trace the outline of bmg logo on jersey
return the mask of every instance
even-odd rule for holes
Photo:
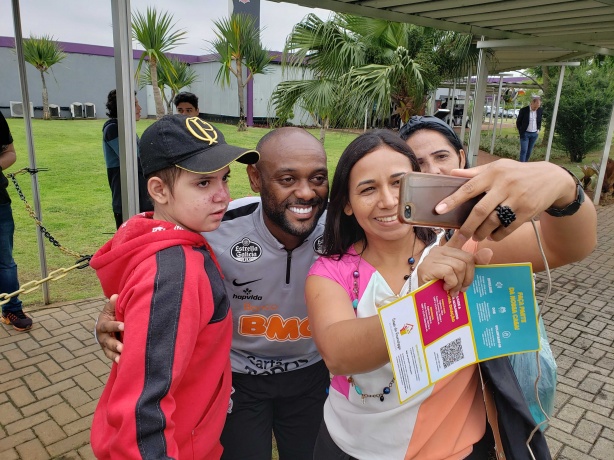
[[[284,318],[278,314],[274,314],[268,317],[263,315],[256,314],[252,315],[241,315],[239,319],[238,330],[239,334],[245,336],[257,336],[266,337],[268,340],[281,342],[312,338],[308,318],[302,318],[296,317]]]
[[[230,252],[231,257],[235,260],[242,263],[249,263],[254,261],[260,258],[262,254],[262,250],[261,246],[257,243],[253,241],[248,238],[243,238],[242,240],[236,243],[231,247]]]

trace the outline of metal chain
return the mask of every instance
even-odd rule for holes
[[[37,289],[42,284],[49,281],[56,281],[66,276],[71,271],[75,269],[82,269],[87,267],[92,256],[84,256],[77,261],[74,265],[68,268],[60,268],[52,272],[45,278],[38,280],[34,280],[21,285],[20,289],[11,293],[0,293],[0,306],[9,302],[11,298],[23,294],[29,293]]]
[[[39,280],[34,280],[24,284],[18,290],[11,293],[0,293],[0,306],[9,302],[11,298],[34,291],[42,284],[51,281],[56,281],[64,277],[71,271],[75,269],[83,269],[89,266],[89,262],[93,255],[83,255],[62,246],[48,231],[37,217],[34,211],[27,201],[15,177],[16,175],[26,173],[35,174],[40,171],[46,171],[47,168],[32,169],[28,168],[24,168],[15,172],[6,175],[13,183],[30,216],[34,219],[41,232],[53,245],[66,254],[77,258],[78,259],[74,265],[68,268],[60,268],[49,273],[47,277]]]
[[[29,204],[18,183],[15,177],[16,175],[26,173],[35,174],[40,171],[46,171],[48,168],[29,169],[31,168],[24,168],[12,173],[6,175],[10,178],[14,185],[20,198],[23,202],[31,218],[35,221],[41,232],[49,241],[54,246],[64,253],[76,258],[82,258],[86,256],[77,252],[64,247],[54,238],[44,226],[42,222],[38,219],[34,210]]]

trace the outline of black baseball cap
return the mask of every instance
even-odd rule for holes
[[[203,174],[215,172],[227,166],[234,161],[246,164],[252,164],[258,162],[259,154],[256,150],[243,148],[227,144],[222,133],[210,123],[198,117],[188,117],[181,115],[166,115],[147,128],[142,135],[139,146],[140,160],[144,175],[147,176],[152,173],[173,166],[195,173]]]

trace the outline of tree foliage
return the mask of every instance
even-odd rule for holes
[[[562,89],[557,115],[554,141],[562,148],[568,152],[570,160],[574,162],[581,162],[590,151],[600,148],[604,145],[606,132],[614,101],[614,66],[600,65],[594,59],[578,67],[569,69],[565,76]],[[552,114],[554,101],[551,97],[543,102],[545,113]],[[550,117],[544,117],[546,125],[550,125]],[[556,88],[550,92],[555,93]]]
[[[132,31],[133,39],[137,41],[143,46],[144,50],[138,63],[136,74],[139,75],[144,61],[148,59],[149,74],[152,85],[157,118],[161,118],[165,113],[163,101],[158,83],[158,65],[172,73],[173,67],[165,53],[170,51],[182,42],[186,34],[184,30],[174,30],[173,16],[167,12],[159,12],[154,8],[148,7],[145,14],[137,11],[132,18]]]
[[[268,72],[271,59],[270,53],[260,43],[260,30],[256,25],[256,20],[253,16],[242,14],[234,14],[229,17],[214,21],[216,38],[210,42],[214,52],[218,55],[218,61],[222,64],[215,80],[223,86],[230,86],[231,74],[237,79],[239,106],[239,131],[246,130],[245,115],[245,87],[255,74],[264,74]],[[243,76],[247,69],[247,77]]]
[[[48,120],[50,118],[48,92],[45,79],[45,75],[50,70],[52,66],[62,61],[67,56],[51,35],[43,35],[39,37],[31,35],[29,39],[23,40],[23,48],[24,60],[34,66],[40,72],[42,84],[43,119]]]
[[[279,85],[273,95],[272,104],[277,113],[289,113],[295,104],[312,114],[322,125],[360,125],[366,114],[371,118],[388,119],[394,111],[404,122],[413,114],[422,113],[429,91],[434,90],[443,79],[466,75],[469,65],[477,63],[478,51],[471,43],[471,36],[378,19],[366,18],[344,14],[336,14],[326,21],[311,13],[300,23],[296,25],[287,40],[284,52],[285,68],[307,67],[312,74],[311,85],[302,80],[288,80]],[[319,98],[312,98],[317,89]]]

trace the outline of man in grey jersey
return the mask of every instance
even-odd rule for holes
[[[319,141],[305,130],[298,128],[280,128],[265,135],[259,143],[260,161],[247,169],[251,187],[261,198],[244,198],[232,202],[219,229],[206,235],[222,267],[233,314],[233,338],[231,356],[233,375],[233,392],[229,404],[227,420],[221,440],[224,447],[223,460],[245,459],[270,460],[274,433],[281,460],[311,459],[321,419],[329,375],[311,337],[304,298],[304,284],[308,270],[317,257],[324,225],[324,215],[328,194],[328,181],[325,151]],[[108,332],[117,331],[117,323],[109,321],[108,310],[114,304],[108,304],[98,320],[97,333],[106,355],[114,359],[121,348]]]

